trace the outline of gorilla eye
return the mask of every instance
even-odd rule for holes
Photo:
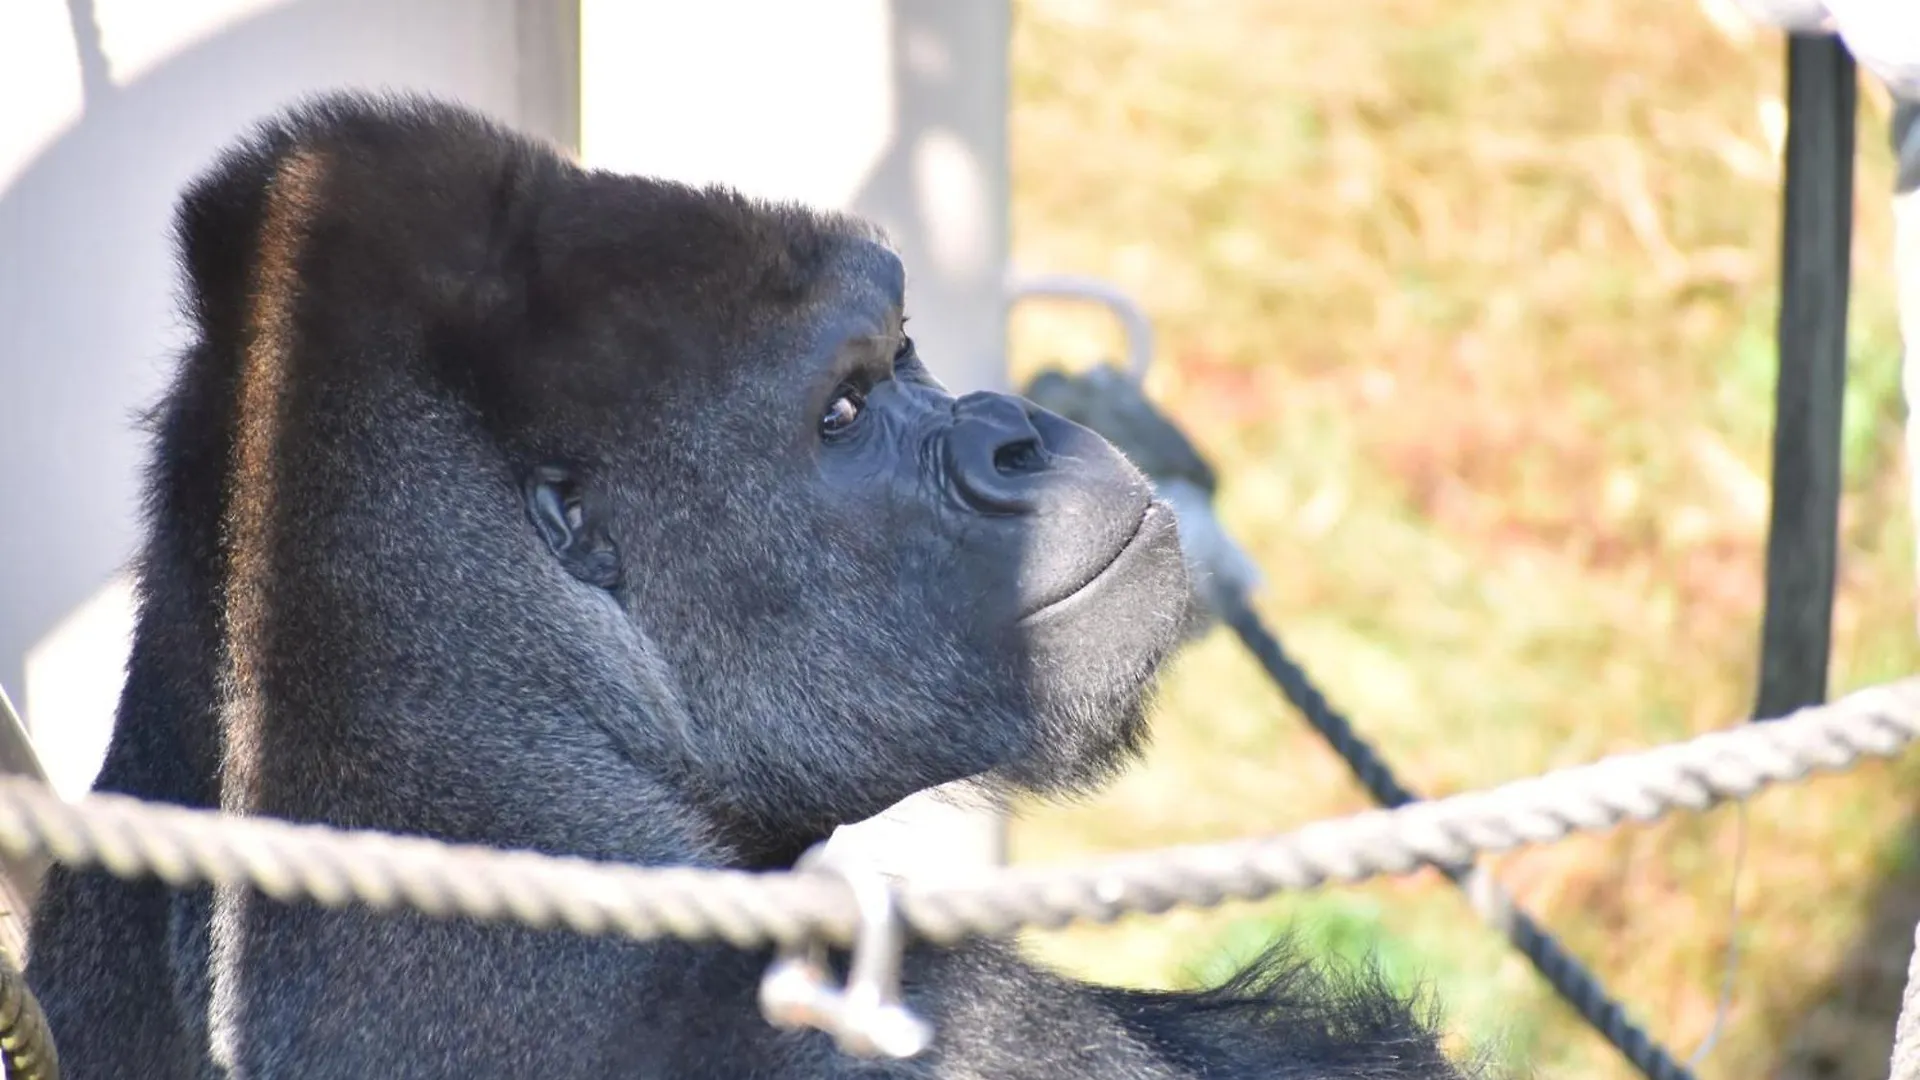
[[[913,340],[909,337],[903,337],[902,342],[893,359],[893,363],[896,368],[914,359],[915,348]]]
[[[849,428],[859,417],[864,408],[865,398],[859,391],[849,387],[837,395],[821,418],[820,427],[823,434],[829,436],[840,434]]]

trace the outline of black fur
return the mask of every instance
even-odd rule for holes
[[[1136,470],[1093,434],[1004,395],[947,396],[903,337],[899,261],[861,222],[707,190],[580,170],[543,148],[446,105],[333,96],[263,126],[188,191],[177,218],[196,340],[157,412],[136,639],[115,734],[97,787],[170,802],[651,864],[769,867],[920,788],[969,777],[982,792],[1088,790],[1143,744],[1142,696],[1179,632],[1186,587],[1171,519]],[[1423,1019],[1371,982],[1340,989],[1281,953],[1208,994],[1150,994],[1086,987],[1031,968],[994,942],[909,953],[908,999],[939,1025],[934,1050],[909,1063],[865,1064],[837,1055],[823,1036],[772,1030],[753,1004],[766,954],[673,943],[644,946],[566,934],[274,904],[252,894],[181,893],[61,870],[51,876],[36,914],[30,973],[75,1079],[241,1077],[1445,1077],[1455,1075]]]

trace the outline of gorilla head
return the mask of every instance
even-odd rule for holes
[[[636,662],[620,680],[645,707],[647,732],[620,731],[626,753],[673,788],[675,805],[697,810],[742,863],[787,863],[810,843],[919,789],[970,776],[986,789],[1079,790],[1100,781],[1142,743],[1141,695],[1181,627],[1188,593],[1173,517],[1138,471],[1098,435],[1012,396],[976,392],[955,399],[933,376],[908,335],[903,265],[879,235],[860,220],[647,179],[583,170],[463,112],[422,102],[399,111],[335,97],[268,129],[251,154],[189,192],[182,228],[200,297],[220,296],[235,238],[260,237],[249,319],[289,328],[284,370],[310,403],[275,420],[280,446],[330,412],[367,418],[360,459],[300,449],[300,470],[383,472],[442,546],[430,556],[479,588],[544,581],[527,605],[579,626],[601,669]],[[464,522],[487,519],[505,482],[524,511],[486,525],[538,538],[538,559],[566,572],[559,585],[522,565],[534,547],[508,548],[510,565],[489,564]],[[465,669],[513,666],[516,639],[443,610],[432,625],[439,653],[459,634]],[[472,420],[458,438],[489,467],[449,472],[441,452],[421,454],[454,403]],[[261,315],[272,253],[284,247],[292,283],[280,314]],[[403,423],[416,433],[408,464],[374,464],[373,449]],[[340,533],[339,504],[364,499],[336,489],[311,495],[310,508],[334,502],[335,521],[300,524],[313,537]],[[434,418],[371,420],[413,395]],[[367,561],[365,535],[340,543]],[[264,196],[233,190],[250,174]],[[367,602],[394,605],[391,585]]]
[[[903,267],[881,238],[857,221],[617,175],[547,176],[547,216],[508,244],[528,305],[485,334],[496,345],[527,324],[541,328],[511,348],[462,350],[525,477],[529,516],[553,554],[579,581],[607,591],[636,630],[654,641],[684,712],[691,780],[765,855],[783,861],[839,824],[862,818],[917,789],[967,776],[1048,789],[1091,784],[1141,741],[1140,695],[1180,626],[1187,592],[1172,516],[1139,473],[1101,437],[1015,397],[985,392],[955,398],[935,379],[906,329]]]
[[[697,775],[787,855],[841,823],[859,819],[920,788],[975,774],[1046,788],[1090,782],[1140,740],[1140,694],[1179,626],[1186,589],[1171,513],[1153,500],[1146,480],[1099,436],[1011,396],[979,392],[955,399],[933,376],[905,328],[902,265],[880,240],[854,222],[614,176],[586,176],[569,201],[593,228],[555,230],[581,239],[542,250],[536,302],[547,337],[494,369],[517,384],[498,398],[515,404],[514,433],[553,432],[525,462],[532,518],[552,550],[581,580],[609,589],[628,618],[657,643],[681,697]],[[664,269],[649,252],[691,252]]]

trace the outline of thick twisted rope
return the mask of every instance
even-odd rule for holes
[[[965,884],[907,885],[900,896],[901,917],[916,934],[935,941],[1164,911],[1181,904],[1204,906],[1419,869],[1467,865],[1479,853],[1503,851],[1752,795],[1763,787],[1897,753],[1920,735],[1920,677],[1861,691],[1765,725],[1746,725],[1645,752],[1625,754],[1483,791],[1315,824],[1277,837],[1169,849],[1066,865],[1002,869]],[[72,867],[96,866],[123,877],[155,876],[175,886],[247,884],[278,900],[397,909],[633,938],[719,939],[739,947],[799,943],[815,936],[842,943],[851,940],[856,910],[844,886],[822,875],[628,866],[247,818],[97,795],[69,804],[37,783],[0,779],[0,850],[19,855],[45,854]]]
[[[58,1080],[60,1075],[57,1049],[40,1006],[20,973],[8,962],[0,962],[0,1058],[4,1058],[7,1080]]]
[[[1605,830],[1625,820],[1651,822],[1677,809],[1701,811],[1723,800],[1747,798],[1764,787],[1846,767],[1865,757],[1891,757],[1920,735],[1920,678],[1911,678],[1854,693],[1831,704],[1798,710],[1782,720],[1724,730],[1649,751],[1620,755],[1482,791],[1324,822],[1273,838],[1174,848],[1073,866],[1007,869],[971,884],[909,889],[903,897],[903,911],[916,931],[940,941],[966,932],[1001,933],[1023,925],[1055,927],[1076,919],[1104,921],[1128,912],[1160,912],[1182,903],[1202,906],[1434,867],[1462,866],[1478,854],[1555,841],[1576,832]]]
[[[347,830],[150,803],[115,795],[93,795],[69,804],[36,782],[0,778],[0,850],[40,853],[71,867],[96,867],[123,878],[157,877],[173,886],[249,886],[281,902],[308,901],[329,907],[362,906],[382,911],[409,909],[439,917],[515,922],[534,928],[563,927],[589,935],[614,934],[640,940],[669,936],[692,940],[717,938],[742,947],[800,942],[817,933],[844,940],[856,922],[847,897],[820,878],[793,874],[624,865],[522,851],[508,851],[370,831]]]

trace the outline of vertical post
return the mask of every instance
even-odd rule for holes
[[[1788,39],[1787,97],[1782,274],[1778,327],[1779,365],[1773,445],[1772,502],[1766,569],[1766,593],[1756,717],[1771,718],[1824,698],[1827,686],[1841,482],[1841,422],[1846,360],[1857,76],[1853,60],[1837,37],[1793,34]]]
[[[516,0],[515,27],[518,48],[516,82],[519,127],[544,137],[566,150],[577,151],[580,144],[580,14],[578,0]]]
[[[749,194],[854,210],[886,228],[907,266],[913,334],[932,369],[956,391],[1005,388],[1009,176],[1007,146],[1010,0],[707,0],[581,0],[581,145],[588,165],[695,182],[723,182]],[[896,873],[918,876],[957,872],[1002,859],[1004,829],[997,813],[953,805],[925,792],[834,837]]]
[[[1905,438],[1909,479],[1910,512],[1916,544],[1916,583],[1920,583],[1920,100],[1897,100],[1890,133],[1897,165],[1894,201],[1897,304],[1903,342],[1902,381],[1907,410]],[[1916,625],[1920,628],[1920,611],[1916,611]],[[1916,588],[1915,599],[1920,602],[1920,588]]]

